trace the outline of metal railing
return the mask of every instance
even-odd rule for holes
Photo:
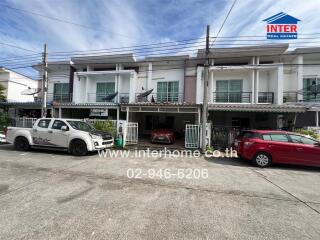
[[[47,101],[50,102],[71,102],[71,97],[69,93],[65,94],[58,94],[48,93],[47,96]]]
[[[152,93],[147,96],[143,96],[143,94],[141,93],[136,93],[135,97],[135,101],[138,102],[152,102],[156,103],[173,102],[179,102],[179,103],[183,102],[183,93],[173,92],[159,92],[155,93]]]
[[[213,92],[213,102],[216,103],[251,103],[251,99],[252,93],[250,92]]]
[[[106,93],[102,94],[98,93],[88,93],[88,102],[91,103],[104,103],[102,102],[111,103],[129,103],[129,93],[120,93],[113,98],[110,98],[115,94],[113,93]],[[118,99],[119,97],[119,101]]]
[[[283,101],[284,103],[291,102],[298,102],[298,92],[294,91],[287,91],[283,93]]]
[[[11,118],[10,121],[10,126],[17,127],[28,128],[32,128],[37,119],[38,118]]]
[[[274,102],[274,93],[272,92],[259,92],[258,95],[258,103],[266,103],[273,104]]]

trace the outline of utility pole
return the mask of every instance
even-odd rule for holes
[[[208,81],[209,75],[209,55],[210,51],[209,47],[210,41],[209,43],[210,35],[210,27],[211,26],[207,25],[206,38],[206,44],[205,57],[206,59],[204,65],[204,73],[203,92],[203,102],[202,121],[202,150],[203,154],[207,149],[206,148],[206,131],[208,106],[208,85],[209,79]]]
[[[42,117],[46,117],[47,115],[47,88],[48,76],[47,69],[48,71],[47,54],[47,46],[48,45],[44,44],[44,49],[42,61],[43,69],[42,86],[42,114],[41,112]]]

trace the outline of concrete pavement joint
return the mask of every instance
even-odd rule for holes
[[[307,202],[302,200],[298,197],[293,194],[285,189],[279,185],[270,180],[263,174],[259,172],[252,168],[250,168],[250,169],[268,182],[270,183],[281,190],[287,194],[291,196],[297,200],[297,202],[299,202],[305,205],[309,208],[314,211],[320,215],[320,212],[316,209],[309,205],[308,203],[316,204],[320,204],[319,203],[313,202]]]

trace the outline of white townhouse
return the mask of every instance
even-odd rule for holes
[[[133,54],[101,55],[74,57],[66,61],[48,62],[48,109],[49,116],[68,118],[99,118],[117,120],[125,120],[138,123],[140,136],[148,135],[152,129],[160,127],[175,129],[177,137],[184,136],[186,129],[186,124],[201,124],[201,116],[203,96],[203,85],[204,51],[200,49],[196,57],[184,56],[170,56],[136,59]],[[310,48],[288,50],[288,44],[277,44],[231,48],[218,48],[210,49],[210,58],[208,96],[208,119],[212,127],[212,140],[213,144],[220,142],[230,143],[233,136],[241,129],[255,128],[260,129],[290,129],[294,126],[298,127],[319,126],[319,98],[320,68],[316,63],[320,62],[320,49]],[[38,70],[41,76],[41,64],[33,67]],[[37,101],[37,106],[40,111],[41,101]]]
[[[210,54],[212,61],[209,71],[209,84],[208,88],[209,98],[209,120],[211,120],[214,126],[225,126],[245,128],[270,129],[290,129],[294,124],[296,127],[313,126],[319,126],[319,110],[317,102],[320,96],[320,91],[316,91],[312,92],[312,85],[316,85],[314,90],[320,90],[318,76],[319,76],[320,66],[312,65],[308,65],[316,62],[320,62],[319,50],[313,48],[307,49],[297,49],[293,51],[288,51],[288,44],[280,44],[276,45],[267,45],[247,47],[227,48],[219,48],[211,49]],[[197,103],[202,103],[203,99],[203,66],[198,66],[197,71]],[[204,57],[204,50],[199,50],[198,55],[199,59]]]

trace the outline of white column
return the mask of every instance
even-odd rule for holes
[[[319,127],[319,111],[316,111],[315,114],[315,119],[316,127]]]
[[[126,122],[129,122],[129,107],[126,107]]]
[[[283,103],[283,65],[279,65],[277,69],[277,88],[274,94],[274,100],[275,104],[282,105]]]
[[[297,78],[298,84],[297,82],[298,89],[296,90],[302,90],[303,88],[303,64],[302,66],[303,62],[303,55],[299,55],[298,57],[297,55],[296,63],[298,64],[297,69]],[[298,101],[303,100],[303,96],[302,94],[298,94]]]
[[[62,118],[62,110],[60,106],[59,111],[59,118]]]
[[[203,80],[202,76],[203,72],[203,67],[198,66],[197,68],[197,72],[196,89],[196,102],[197,104],[201,104],[203,100],[202,93],[204,92],[202,91],[203,83],[202,85]]]
[[[210,71],[209,74],[209,86],[208,99],[209,103],[212,103],[213,101],[213,93],[215,90],[215,88],[213,80],[213,71]]]
[[[135,101],[136,88],[136,84],[137,74],[134,72],[132,72],[130,76],[130,85],[129,100],[130,103],[134,103]]]
[[[89,84],[89,78],[87,75],[85,78],[86,81],[85,86],[85,93],[84,100],[85,98],[85,103],[88,103],[89,101],[89,96],[88,98],[89,92],[88,94]]]
[[[255,71],[255,103],[259,103],[259,79],[260,81],[259,75],[259,71],[257,68]],[[259,57],[255,57],[255,65],[258,65],[259,63]]]
[[[255,100],[255,93],[254,95],[255,91],[255,70],[253,70],[255,69],[251,70],[251,103],[254,104]],[[253,56],[250,62],[251,65],[254,65],[255,61],[254,57]]]
[[[148,65],[148,73],[146,86],[146,90],[150,90],[152,87],[152,66],[153,68],[151,61]]]
[[[120,115],[120,107],[117,107],[116,112],[117,110],[117,117],[116,115],[117,119],[116,118],[118,124],[119,121]]]

